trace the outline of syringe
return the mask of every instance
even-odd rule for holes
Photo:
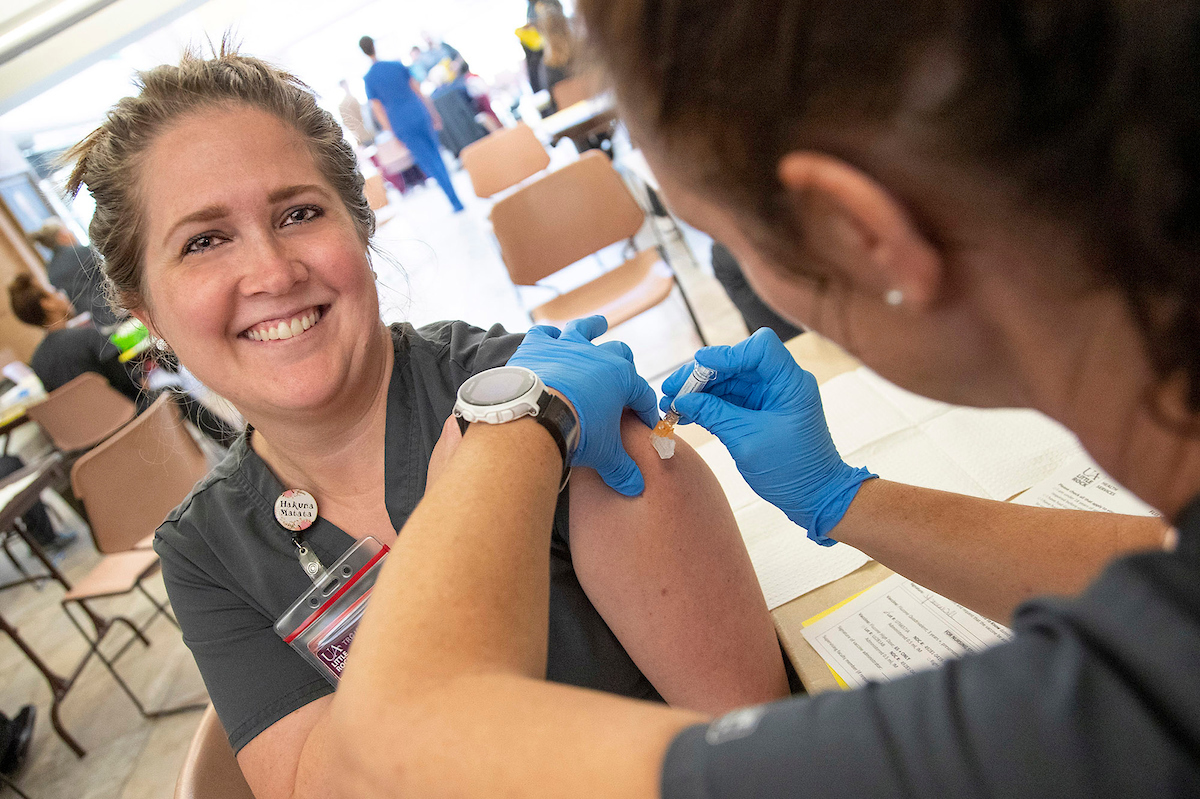
[[[674,455],[675,441],[673,437],[673,431],[680,418],[680,414],[676,411],[673,399],[669,409],[662,420],[656,425],[651,434],[651,442],[662,459],[669,459]],[[696,363],[692,372],[676,395],[676,399],[681,396],[703,390],[708,383],[716,377],[716,371]]]

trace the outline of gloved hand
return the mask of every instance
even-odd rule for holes
[[[551,326],[534,326],[507,364],[533,370],[546,385],[561,392],[572,403],[579,419],[581,435],[572,464],[594,468],[608,485],[623,495],[636,496],[644,491],[644,480],[637,466],[624,449],[620,434],[620,421],[624,407],[629,406],[651,428],[658,422],[654,392],[635,370],[632,351],[623,342],[614,341],[592,346],[591,340],[607,331],[607,322],[602,315],[571,321],[561,330]]]
[[[862,482],[876,476],[864,468],[852,468],[841,459],[833,443],[824,415],[816,379],[796,363],[773,331],[765,327],[733,347],[721,346],[704,348],[696,352],[695,361],[718,372],[704,392],[677,397],[674,407],[684,422],[696,422],[717,436],[726,445],[743,477],[757,494],[783,510],[792,521],[806,529],[811,540],[827,546],[836,542],[827,535],[844,515]],[[693,368],[690,364],[676,371],[663,384],[665,411]]]

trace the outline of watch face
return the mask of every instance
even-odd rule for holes
[[[463,401],[472,406],[488,406],[502,404],[518,398],[533,388],[536,381],[535,375],[528,370],[516,368],[498,368],[478,374],[463,384],[461,394]]]

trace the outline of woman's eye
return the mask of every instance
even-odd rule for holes
[[[189,239],[184,248],[183,252],[185,255],[202,253],[210,249],[216,245],[217,241],[217,237],[211,234],[202,234]]]
[[[290,210],[285,216],[284,225],[288,225],[306,222],[321,216],[321,209],[314,206],[307,206]]]

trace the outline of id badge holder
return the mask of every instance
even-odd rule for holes
[[[278,635],[298,652],[336,687],[340,679],[348,651],[378,575],[389,549],[373,538],[367,537],[357,542],[328,568],[318,568],[316,575],[310,574],[314,584],[283,613],[273,627]]]

